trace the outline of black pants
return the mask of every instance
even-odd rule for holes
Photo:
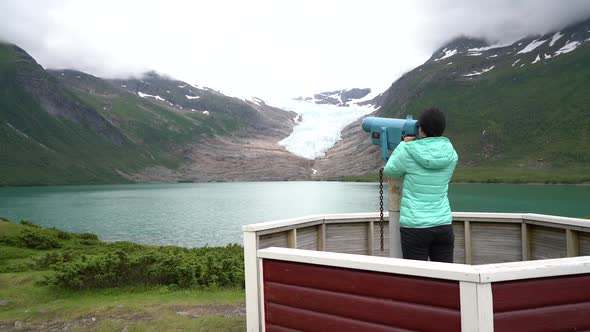
[[[400,228],[402,250],[404,259],[425,260],[453,263],[454,235],[453,229],[451,224],[426,228]]]

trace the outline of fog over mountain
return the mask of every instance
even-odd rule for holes
[[[196,84],[202,84],[236,96],[287,97],[361,86],[382,92],[403,73],[421,64],[440,46],[458,35],[485,38],[492,41],[512,41],[525,35],[551,31],[590,15],[590,2],[585,0],[555,1],[544,0],[456,1],[279,1],[262,0],[242,1],[142,1],[2,0],[0,4],[0,39],[17,44],[27,50],[46,68],[73,68],[103,77],[122,77],[154,70]]]

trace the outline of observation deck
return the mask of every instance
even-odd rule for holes
[[[535,214],[455,212],[452,217],[455,236],[454,264],[388,258],[390,250],[389,230],[386,212],[384,224],[384,251],[380,250],[380,236],[379,217],[377,213],[357,214],[318,215],[247,225],[243,226],[246,284],[247,331],[405,331],[409,330],[432,331],[569,331],[590,329],[590,255],[590,224],[590,220]]]

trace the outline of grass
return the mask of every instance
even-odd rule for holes
[[[124,287],[94,288],[79,290],[56,286],[51,280],[52,275],[59,273],[59,268],[48,268],[38,262],[51,253],[72,253],[76,256],[89,257],[122,250],[129,252],[145,252],[158,249],[153,246],[147,246],[125,242],[117,243],[106,243],[96,240],[87,240],[93,236],[87,234],[83,235],[44,228],[25,222],[16,224],[0,217],[0,302],[7,302],[7,305],[0,305],[0,330],[9,329],[17,326],[21,329],[34,330],[67,329],[73,331],[110,331],[114,330],[141,331],[185,330],[220,331],[243,331],[245,327],[244,287],[203,286],[198,284],[183,288],[175,284],[158,284],[154,285],[132,284]],[[57,236],[60,247],[48,250],[27,249],[19,239],[28,231],[34,231],[47,236]],[[219,253],[223,248],[208,248],[195,255],[205,255]],[[181,248],[168,247],[164,250],[185,250]]]
[[[244,293],[242,289],[205,290],[199,289],[179,289],[167,286],[115,288],[86,291],[71,291],[53,287],[43,284],[43,272],[0,273],[0,300],[8,301],[8,305],[0,307],[0,327],[4,324],[13,325],[15,321],[26,322],[25,327],[36,328],[43,324],[59,325],[69,323],[81,329],[99,331],[111,330],[115,328],[122,329],[126,326],[141,330],[205,329],[224,331],[233,330],[240,331],[245,328],[245,318],[243,314]]]

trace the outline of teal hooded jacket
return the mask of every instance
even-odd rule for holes
[[[402,142],[395,148],[384,169],[384,175],[393,178],[404,177],[400,210],[400,227],[417,228],[424,228],[438,226],[452,223],[452,216],[448,198],[448,186],[458,160],[457,154],[448,138],[444,137],[429,137],[408,142]]]

